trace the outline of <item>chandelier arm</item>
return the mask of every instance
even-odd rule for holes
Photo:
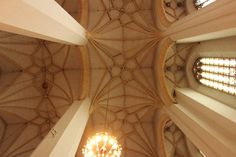
[[[107,91],[108,94],[107,99],[106,109],[105,122],[104,130],[105,132],[109,130],[109,126],[108,115],[109,104],[110,94],[110,86],[111,82],[108,82],[108,86]]]

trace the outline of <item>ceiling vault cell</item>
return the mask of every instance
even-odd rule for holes
[[[83,48],[76,46],[70,46],[32,38],[4,32],[0,32],[0,106],[0,157],[28,157],[69,107],[74,100],[79,100],[83,94],[84,68],[84,61],[85,63],[84,55],[81,51]],[[78,1],[70,1],[58,2],[75,18],[79,14],[77,6]]]
[[[109,102],[108,115],[109,131],[117,137],[123,149],[123,157],[135,156],[140,157],[158,157],[157,142],[157,134],[154,126],[156,113],[162,108],[163,104],[156,88],[153,65],[158,43],[162,40],[161,32],[155,25],[155,21],[153,15],[153,0],[88,0],[88,10],[82,8],[83,1],[75,0],[56,0],[60,5],[77,20],[85,20],[81,22],[88,32],[88,44],[82,47],[64,45],[8,33],[0,32],[0,54],[3,58],[0,64],[1,73],[0,80],[5,83],[0,85],[0,129],[0,153],[0,157],[28,157],[58,120],[68,108],[74,100],[80,99],[83,92],[84,84],[90,85],[89,96],[92,100],[92,104],[90,110],[91,114],[85,134],[89,136],[95,133],[103,130],[107,100],[109,95]],[[81,149],[87,137],[85,135],[78,150],[77,155],[81,157]],[[83,55],[87,51],[90,65],[84,66],[85,59]],[[90,75],[90,82],[84,79],[85,72]]]
[[[89,4],[88,35],[89,41],[87,46],[90,58],[91,82],[90,96],[92,99],[91,114],[84,137],[77,152],[78,157],[82,156],[81,151],[88,137],[94,135],[95,133],[104,131],[104,126],[106,114],[107,99],[109,99],[108,118],[109,132],[117,137],[123,149],[122,153],[122,157],[136,156],[139,157],[158,157],[155,126],[154,125],[156,112],[162,107],[162,102],[159,97],[155,84],[153,72],[154,57],[157,45],[162,37],[159,31],[154,24],[152,0],[89,0]]]

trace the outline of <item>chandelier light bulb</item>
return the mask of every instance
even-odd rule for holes
[[[98,133],[94,136],[88,139],[86,144],[82,150],[84,157],[119,157],[121,156],[121,152],[122,150],[121,145],[119,145],[117,140],[116,137],[112,136],[111,136],[106,132],[101,132],[103,133]]]

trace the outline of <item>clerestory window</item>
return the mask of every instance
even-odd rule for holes
[[[214,0],[193,0],[196,8],[199,9],[200,9],[216,1]]]
[[[236,95],[236,58],[198,58],[195,63],[193,68],[193,72],[196,79],[200,84],[213,88],[217,90],[225,92],[229,94]]]

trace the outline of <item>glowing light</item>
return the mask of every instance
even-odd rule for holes
[[[228,93],[236,95],[236,59],[234,58],[201,58],[195,63],[194,67],[194,71],[196,79],[202,84],[216,89]]]
[[[115,137],[108,135],[108,133],[104,132],[102,133],[98,133],[94,136],[90,138],[87,140],[87,144],[85,145],[83,150],[82,151],[83,155],[84,153],[84,157],[119,157],[121,156],[121,152],[122,150],[121,145],[118,145],[118,142]]]
[[[206,156],[201,150],[200,153],[203,157],[207,157]]]
[[[205,7],[210,4],[216,1],[217,0],[195,0],[195,5],[196,5],[198,9]]]

